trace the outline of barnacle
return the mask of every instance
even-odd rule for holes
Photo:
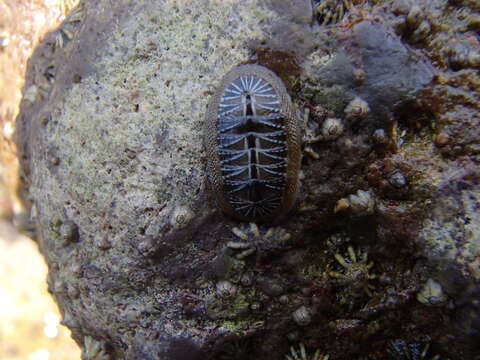
[[[219,281],[216,285],[216,291],[217,295],[223,298],[229,298],[233,297],[236,293],[237,292],[237,288],[235,285],[228,281],[222,280],[223,281]]]
[[[335,140],[341,136],[344,130],[344,126],[342,120],[334,117],[333,113],[326,110],[319,106],[312,107],[314,121],[309,121],[310,108],[306,107],[304,110],[303,121],[304,122],[303,127],[302,139],[305,146],[303,151],[308,155],[315,159],[319,159],[320,155],[313,149],[312,145],[319,142]],[[320,128],[319,124],[319,119],[324,119]]]
[[[350,208],[350,203],[348,199],[346,198],[342,198],[336,202],[334,209],[334,213],[336,213],[344,211]]]
[[[73,0],[69,6],[67,18],[67,22],[72,22],[81,21],[83,17],[85,10],[84,6],[82,1],[77,0]]]
[[[55,37],[55,48],[63,48],[66,43],[74,39],[78,26],[82,20],[84,13],[84,8],[83,3],[80,3],[77,1],[78,6],[68,14],[66,18],[62,23],[59,28],[56,32]],[[70,4],[67,8],[71,8]],[[71,5],[73,6],[73,2]]]
[[[317,349],[313,355],[308,355],[306,351],[305,346],[301,343],[300,342],[298,351],[292,346],[290,349],[290,353],[284,356],[288,360],[327,360],[329,359],[329,355],[322,355],[318,349]]]
[[[403,174],[400,170],[396,170],[388,176],[388,182],[394,187],[398,189],[403,187],[407,184],[407,180]]]
[[[309,121],[310,114],[310,110],[307,106],[304,110],[303,119],[304,124],[302,128],[303,128],[302,139],[303,143],[306,144],[303,151],[308,155],[315,159],[319,159],[321,157],[315,151],[312,147],[311,143],[312,144],[319,142],[323,140],[323,135],[318,135],[319,129],[319,124],[315,121]]]
[[[234,255],[238,260],[242,260],[255,253],[258,247],[265,248],[267,247],[273,250],[276,246],[281,247],[291,238],[290,234],[280,227],[270,228],[262,235],[258,227],[255,223],[250,223],[247,229],[241,230],[240,228],[234,227],[231,231],[242,241],[229,241],[226,246],[238,252]]]
[[[182,229],[188,226],[188,225],[194,217],[194,213],[190,207],[181,205],[174,208],[170,216],[170,225],[171,225],[173,229],[177,230]]]
[[[46,79],[50,82],[53,82],[55,77],[55,69],[53,65],[49,65],[45,70],[43,75],[44,75]]]
[[[314,14],[319,24],[323,25],[334,24],[340,22],[344,16],[347,11],[351,10],[352,6],[352,2],[349,0],[314,0],[313,4]]]
[[[295,322],[300,326],[305,326],[311,323],[312,318],[311,310],[305,306],[302,306],[296,310],[292,313],[292,317]]]
[[[334,255],[335,259],[342,267],[344,271],[343,272],[331,271],[329,273],[330,277],[336,279],[339,284],[348,287],[349,292],[353,297],[357,297],[361,296],[363,292],[372,297],[372,291],[375,287],[369,283],[369,280],[375,279],[376,275],[369,272],[374,265],[373,262],[368,262],[367,256],[367,252],[361,252],[359,251],[355,252],[352,246],[348,246],[347,250],[349,256],[348,260],[338,253]]]
[[[406,33],[406,35],[411,42],[421,42],[427,38],[431,31],[431,27],[430,23],[426,17],[426,12],[419,5],[415,5],[411,7],[411,8],[406,17],[404,30]]]
[[[30,87],[26,89],[23,95],[23,100],[29,105],[33,104],[37,99],[40,95],[40,91],[39,87],[35,85],[31,85]]]
[[[380,145],[384,145],[388,144],[389,140],[389,138],[385,130],[383,129],[376,129],[373,134],[372,136],[375,143],[375,144]]]
[[[421,7],[417,5],[413,5],[409,12],[406,19],[407,24],[411,29],[415,29],[416,28],[421,24],[425,17],[425,14]]]
[[[260,239],[261,236],[258,227],[255,223],[250,223],[250,227],[249,231],[245,232],[236,227],[232,228],[232,232],[243,241],[229,241],[226,246],[237,251],[236,258],[240,260],[244,259],[256,252],[255,241],[256,239]]]
[[[363,100],[359,97],[356,97],[347,105],[344,111],[347,119],[354,119],[356,118],[361,119],[366,117],[370,111],[370,108],[367,102]]]
[[[62,222],[62,223],[59,228],[59,232],[60,238],[65,244],[78,241],[79,238],[78,227],[73,221],[67,220],[69,221]]]
[[[324,122],[322,126],[322,134],[324,139],[327,140],[334,140],[338,138],[343,132],[343,124],[341,120],[336,118],[327,118]]]
[[[65,14],[69,12],[74,8],[79,5],[80,1],[81,0],[64,0],[59,3],[60,7],[63,14]]]
[[[439,305],[443,304],[447,301],[447,297],[442,288],[440,284],[434,280],[429,278],[417,295],[417,300],[422,303],[426,305]]]
[[[480,68],[480,52],[476,51],[471,48],[470,44],[463,42],[454,42],[445,50],[448,54],[449,62],[451,66],[454,70],[458,70],[466,68]]]
[[[341,212],[349,209],[353,215],[360,216],[364,216],[373,214],[375,207],[375,199],[371,191],[358,190],[355,194],[351,194],[346,198],[342,198],[338,200],[334,208],[334,213]]]
[[[212,358],[222,360],[238,360],[249,359],[251,354],[254,349],[254,341],[255,337],[251,336],[245,337],[235,337],[227,339],[219,345],[219,347],[215,352]]]
[[[375,198],[370,190],[365,191],[363,190],[359,190],[354,194],[349,194],[348,199],[349,203],[352,213],[359,216],[370,215],[374,213],[375,207]]]
[[[410,38],[411,42],[419,42],[424,40],[429,35],[431,31],[431,27],[430,23],[426,20],[424,20],[412,34]]]

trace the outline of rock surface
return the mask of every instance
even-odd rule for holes
[[[430,350],[452,359],[473,359],[479,332],[480,309],[474,300],[479,291],[479,140],[478,5],[468,1],[358,1],[331,17],[335,9],[305,0],[100,1],[86,1],[43,41],[30,61],[21,112],[17,121],[17,140],[21,151],[25,188],[24,198],[31,206],[41,249],[50,267],[48,284],[76,341],[83,347],[83,359],[282,359],[291,345],[304,344],[309,351],[317,348],[334,359],[386,358],[389,345],[398,338],[409,344],[431,344]],[[205,182],[205,160],[202,147],[204,107],[224,74],[240,63],[258,63],[275,71],[284,81],[303,118],[304,148],[302,191],[296,211],[277,228],[242,224],[225,217],[217,210]],[[328,25],[319,25],[319,19],[337,19]],[[429,301],[431,293],[443,301]]]

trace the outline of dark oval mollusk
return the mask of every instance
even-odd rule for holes
[[[274,221],[289,211],[294,203],[298,192],[298,179],[301,157],[298,123],[290,98],[281,79],[268,69],[258,65],[242,65],[233,69],[225,75],[217,91],[209,103],[206,115],[206,126],[205,143],[207,155],[207,169],[209,181],[222,210],[240,220],[261,222]]]

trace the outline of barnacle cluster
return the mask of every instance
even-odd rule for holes
[[[290,349],[290,353],[286,355],[285,354],[285,359],[288,360],[327,360],[329,359],[329,355],[322,355],[318,349],[317,349],[313,355],[308,355],[304,345],[301,342],[299,345],[299,349],[297,350],[292,346]]]
[[[264,232],[254,223],[242,224],[232,229],[235,238],[227,242],[224,251],[218,258],[215,273],[218,280],[215,284],[215,294],[207,302],[207,312],[211,319],[233,319],[259,309],[262,307],[262,295],[256,293],[255,283],[261,283],[270,290],[261,290],[269,293],[278,291],[276,283],[262,277],[256,277],[254,271],[248,268],[250,260],[259,261],[261,254],[280,248],[290,239],[291,235],[281,228],[269,228]]]
[[[402,6],[397,7],[397,11],[403,15],[397,17],[394,26],[398,34],[403,36],[408,42],[415,43],[419,43],[425,40],[430,34],[432,30],[431,24],[428,18],[427,13],[420,5],[416,4],[408,8],[402,8]]]
[[[407,31],[410,31],[410,40],[413,42],[418,42],[423,40],[427,37],[431,30],[431,26],[429,22],[426,18],[425,13],[418,5],[414,5],[410,10],[406,18]]]
[[[320,155],[313,149],[313,144],[325,141],[332,141],[336,140],[342,136],[345,130],[345,123],[349,121],[366,119],[370,112],[370,108],[367,102],[357,96],[347,104],[344,110],[344,118],[337,118],[335,112],[326,110],[320,106],[311,106],[311,111],[307,106],[303,115],[304,125],[303,141],[305,145],[304,152],[316,160],[320,159]],[[311,113],[314,121],[308,121]]]
[[[313,3],[314,16],[320,25],[324,25],[335,24],[341,21],[346,13],[352,8],[352,2],[349,0],[314,0]]]
[[[84,15],[84,8],[83,3],[73,0],[65,2],[65,12],[75,6],[76,6],[67,16],[66,18],[54,33],[53,32],[52,39],[45,46],[43,54],[44,55],[43,62],[39,66],[40,71],[35,74],[34,84],[32,84],[24,91],[24,100],[28,103],[33,104],[37,99],[37,98],[46,96],[50,90],[55,80],[56,74],[56,68],[53,59],[56,51],[63,48],[67,43],[74,39],[78,31]]]
[[[343,272],[337,271],[330,271],[329,274],[338,284],[344,286],[348,297],[358,298],[365,294],[372,296],[372,291],[375,287],[369,282],[377,277],[375,274],[370,273],[371,268],[374,266],[373,262],[368,262],[367,256],[367,252],[355,251],[352,246],[348,246],[347,250],[348,254],[348,260],[338,253],[337,252],[334,256],[339,265],[343,268]]]

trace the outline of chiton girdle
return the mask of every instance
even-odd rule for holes
[[[293,206],[299,189],[299,174],[301,161],[300,140],[297,116],[285,86],[280,78],[270,70],[262,66],[250,64],[237,66],[226,74],[208,105],[205,126],[205,144],[207,156],[207,173],[209,182],[221,209],[226,213],[240,220],[260,222],[274,222],[287,213]]]

